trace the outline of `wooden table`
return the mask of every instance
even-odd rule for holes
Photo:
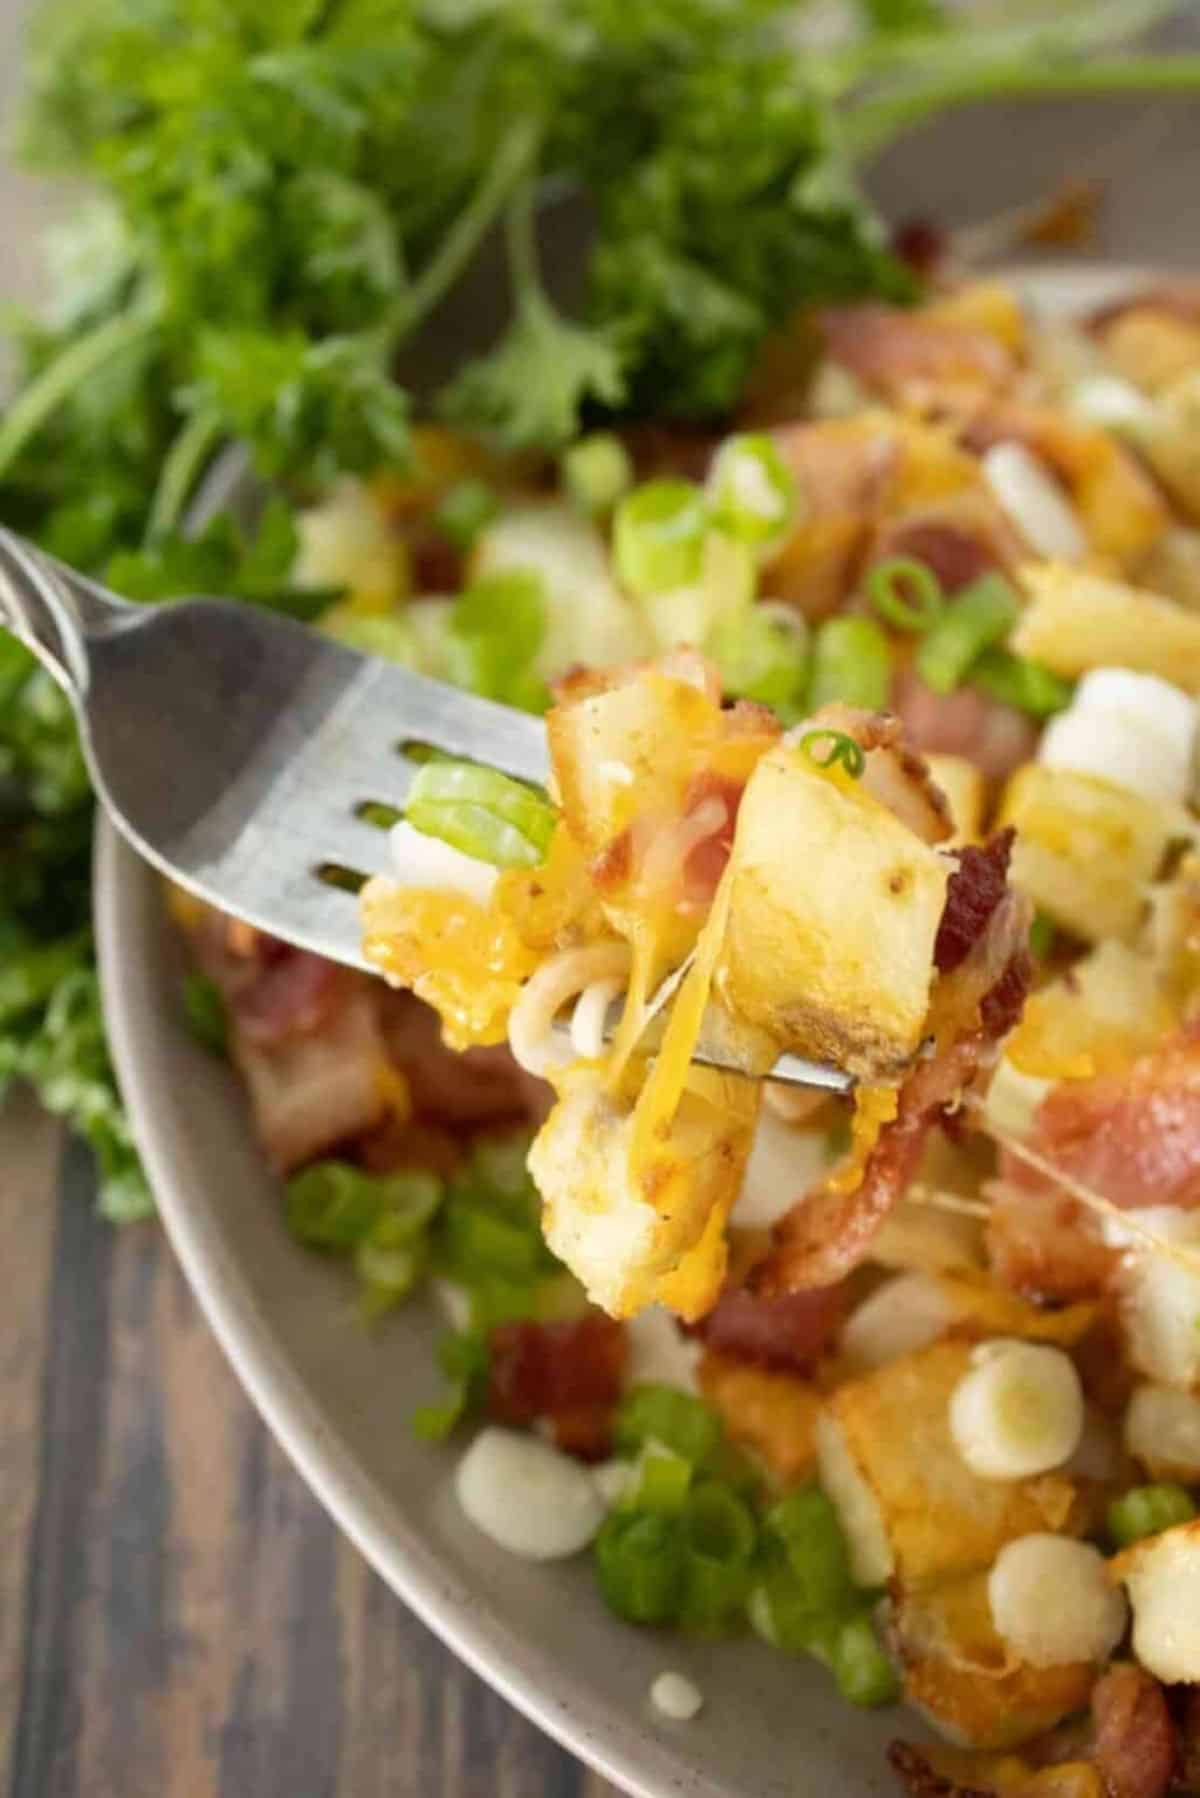
[[[258,1420],[203,1321],[156,1223],[115,1230],[94,1214],[87,1157],[19,1094],[0,1113],[0,1787],[11,1798],[446,1798],[600,1798],[614,1789],[584,1770],[455,1661],[341,1537]]]

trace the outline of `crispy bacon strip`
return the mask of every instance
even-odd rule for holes
[[[1141,1668],[1130,1661],[1111,1665],[1092,1691],[1092,1716],[1095,1741],[1093,1759],[1103,1778],[1109,1798],[1164,1798],[1171,1784],[1177,1758],[1175,1733],[1162,1686]]]
[[[948,889],[945,955],[963,957],[938,981],[929,1015],[936,1046],[933,1056],[916,1064],[899,1089],[897,1114],[881,1128],[856,1185],[844,1189],[834,1177],[801,1200],[776,1226],[769,1255],[753,1272],[754,1289],[768,1295],[836,1284],[864,1258],[878,1229],[915,1174],[929,1131],[995,1059],[998,1043],[1018,1015],[1033,967],[1027,950],[1028,906],[1002,884],[1011,844],[1003,835],[967,859],[967,852],[959,852],[959,868]],[[964,935],[975,927],[976,940],[963,952]]]
[[[1001,1284],[1033,1300],[1054,1300],[1068,1303],[1100,1296],[1107,1290],[1120,1256],[1105,1245],[1096,1232],[1092,1215],[1068,1193],[1025,1191],[1001,1180],[987,1188],[991,1201],[985,1233],[991,1272]]]
[[[841,1326],[846,1310],[846,1295],[842,1285],[766,1297],[743,1286],[727,1290],[695,1330],[709,1348],[731,1358],[789,1372],[808,1373],[816,1365]]]
[[[628,1349],[625,1327],[600,1311],[589,1311],[581,1318],[545,1325],[532,1322],[515,1322],[494,1327],[489,1338],[490,1363],[487,1402],[489,1413],[500,1422],[525,1428],[539,1420],[549,1421],[557,1446],[586,1460],[598,1459],[609,1450],[612,1414],[619,1398]]]
[[[971,760],[989,778],[1002,780],[1032,757],[1037,741],[1037,728],[1027,716],[967,685],[948,695],[936,694],[912,670],[903,670],[896,677],[892,698],[893,709],[901,720],[908,742],[923,753],[955,755]]]
[[[1048,1095],[1038,1110],[1032,1142],[1041,1154],[1074,1179],[1118,1207],[1129,1209],[1160,1205],[1189,1208],[1200,1204],[1200,1037],[1185,1034],[1148,1053],[1120,1073],[1063,1083]],[[1012,1157],[1005,1159],[1002,1170],[1006,1182],[1028,1190],[1045,1191],[1047,1180]]]

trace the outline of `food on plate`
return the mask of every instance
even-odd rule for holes
[[[342,587],[322,621],[340,637],[547,714],[550,771],[544,788],[410,746],[404,807],[374,807],[379,853],[359,893],[366,959],[385,979],[333,969],[176,898],[204,982],[191,1009],[239,1066],[299,1240],[354,1266],[371,1315],[425,1283],[447,1311],[442,1393],[414,1422],[429,1440],[482,1420],[457,1476],[465,1514],[510,1552],[540,1558],[588,1550],[603,1603],[631,1625],[724,1634],[749,1627],[781,1653],[816,1658],[850,1703],[906,1701],[954,1746],[895,1745],[892,1765],[910,1792],[1162,1796],[1195,1747],[1199,1710],[1174,1689],[1200,1684],[1190,1616],[1200,1459],[1200,907],[1194,799],[1200,611],[1185,578],[1193,523],[1180,487],[1181,384],[1200,371],[1200,338],[1160,294],[1051,330],[993,280],[946,288],[921,307],[837,306],[795,322],[723,435],[585,435],[551,468],[427,429],[427,475],[343,483],[310,508],[301,575]],[[849,1099],[783,1087],[770,1073],[783,1052],[836,1062],[856,1077]],[[452,597],[421,579],[440,539]]]

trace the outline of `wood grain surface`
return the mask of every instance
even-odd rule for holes
[[[541,1798],[603,1798],[614,1790],[563,1753],[450,1656],[342,1539],[259,1422],[199,1314],[157,1224],[114,1230],[94,1215],[87,1158],[20,1096],[0,1114],[0,1790],[8,1798]]]

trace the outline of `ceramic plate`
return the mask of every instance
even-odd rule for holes
[[[860,1798],[896,1790],[883,1760],[887,1741],[898,1732],[921,1733],[903,1712],[861,1713],[842,1705],[823,1670],[776,1655],[754,1639],[707,1645],[623,1627],[603,1609],[586,1562],[537,1567],[512,1558],[474,1531],[457,1510],[451,1486],[458,1449],[426,1446],[412,1439],[405,1420],[437,1387],[432,1347],[443,1320],[419,1300],[368,1334],[357,1317],[345,1270],[302,1252],[281,1225],[278,1187],[257,1153],[244,1100],[232,1074],[198,1047],[182,1023],[178,993],[182,959],[163,912],[158,879],[107,825],[98,836],[95,903],[106,1012],[119,1076],[166,1228],[202,1308],[251,1398],[323,1503],[393,1589],[473,1668],[573,1752],[641,1798],[794,1798],[798,1792]],[[1062,313],[1107,298],[1135,277],[1094,268],[1040,272],[1022,282],[1036,305]],[[693,1676],[708,1700],[700,1716],[689,1724],[670,1724],[648,1706],[649,1684],[667,1666]]]

